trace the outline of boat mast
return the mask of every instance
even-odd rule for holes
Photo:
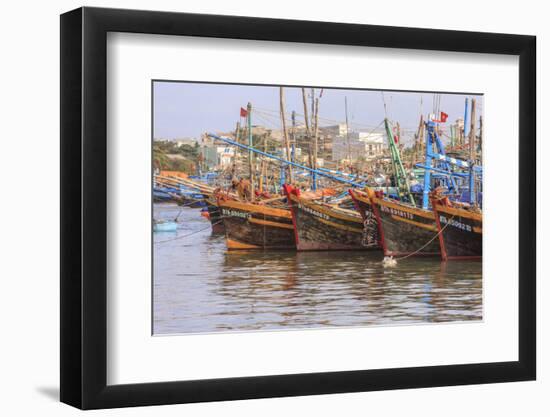
[[[415,201],[410,189],[410,185],[401,159],[400,152],[395,141],[387,116],[384,120],[385,127],[391,159],[394,176],[398,195],[400,200],[403,200],[405,196],[409,203],[415,205]]]
[[[254,188],[254,181],[253,158],[253,151],[249,149],[248,159],[249,165],[249,171],[250,191],[250,195],[251,201],[254,201],[255,193]],[[252,106],[250,102],[247,105],[247,112],[248,134],[248,139],[249,147],[252,148],[253,144],[252,127],[251,115],[252,111]]]
[[[314,126],[313,137],[314,141],[313,146],[313,162],[312,167],[315,171],[317,168],[318,150],[318,122],[319,102],[319,98],[315,98],[314,117]],[[316,191],[317,185],[317,179],[316,174],[313,170],[313,176],[312,189]],[[314,95],[314,90],[312,90],[312,91]]]
[[[345,114],[346,132],[347,152],[347,159],[351,165],[351,153],[350,149],[349,130],[348,115],[347,96],[345,96]]]
[[[291,156],[290,143],[286,126],[285,111],[284,92],[284,88],[280,86],[280,113],[282,125],[283,134],[285,142],[287,160],[291,160]],[[292,169],[290,165],[288,165],[288,180],[291,185],[293,181],[292,174]],[[282,168],[285,169],[285,167]]]
[[[312,156],[310,140],[311,138],[311,133],[310,129],[307,102],[307,96],[305,90],[305,88],[302,88],[302,93],[304,112],[304,116],[306,132],[306,140],[308,144],[308,155],[310,167],[312,166]]]
[[[469,135],[469,149],[470,153],[469,157],[470,167],[469,190],[469,200],[470,204],[475,205],[476,203],[475,180],[475,177],[473,169],[475,162],[475,152],[476,130],[476,99],[472,97],[471,102],[471,114],[470,121],[471,123]]]

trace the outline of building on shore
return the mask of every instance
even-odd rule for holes
[[[384,153],[384,148],[385,132],[350,132],[349,135],[339,135],[335,137],[332,143],[332,157],[333,161],[347,160],[352,161],[359,159],[371,160],[380,156]]]
[[[177,138],[173,140],[176,145],[176,146],[181,147],[185,145],[190,146],[196,146],[198,142],[197,139],[189,137],[185,137],[187,138]]]
[[[213,145],[203,146],[201,150],[203,157],[203,161],[207,168],[216,170],[219,169],[223,169],[231,165],[233,161],[235,154],[235,147],[228,145],[219,145],[211,144]]]

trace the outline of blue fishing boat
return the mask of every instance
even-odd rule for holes
[[[173,193],[177,192],[179,190],[175,189],[166,187],[154,187],[153,190],[153,197],[154,201],[160,202],[164,202],[173,200]]]

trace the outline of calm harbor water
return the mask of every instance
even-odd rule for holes
[[[179,214],[179,227],[177,232],[154,233],[153,312],[154,334],[272,330],[342,326],[385,325],[482,320],[482,262],[453,262],[443,263],[436,259],[409,258],[398,262],[395,268],[383,268],[381,252],[230,252],[226,250],[223,236],[211,234],[209,221],[200,216],[200,209],[180,208],[174,205],[160,204],[154,206],[155,217],[173,219]]]

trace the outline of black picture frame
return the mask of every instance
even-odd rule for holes
[[[536,376],[536,122],[536,38],[532,36],[288,20],[146,11],[93,8],[84,7],[61,15],[61,188],[61,401],[79,408],[88,409],[276,397],[533,380]],[[108,32],[120,32],[343,45],[515,55],[519,57],[519,253],[519,361],[488,363],[248,377],[107,386],[107,180],[106,42]]]

